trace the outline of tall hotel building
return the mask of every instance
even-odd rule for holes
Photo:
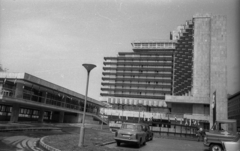
[[[212,124],[212,110],[211,106],[213,93],[216,92],[217,108],[217,119],[222,119],[227,118],[227,97],[226,86],[227,82],[226,75],[226,61],[227,57],[226,38],[226,18],[223,16],[198,15],[194,16],[191,20],[186,21],[184,25],[178,26],[176,31],[171,31],[169,40],[139,41],[132,42],[132,52],[119,52],[116,57],[104,57],[104,62],[101,93],[101,101],[105,101],[112,105],[112,109],[105,109],[105,114],[118,117],[122,119],[141,119],[149,118],[167,120],[176,120],[180,122],[183,119],[198,120],[205,128]]]

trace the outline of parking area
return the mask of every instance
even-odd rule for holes
[[[132,151],[132,150],[147,151],[157,151],[155,150],[162,151],[208,151],[210,150],[206,147],[204,147],[203,142],[192,141],[184,140],[171,139],[161,138],[154,138],[153,141],[150,141],[145,144],[147,145],[142,146],[139,148],[137,148],[137,146],[133,144],[126,144],[122,143],[121,146],[118,147],[116,143],[108,145],[107,146],[107,147],[112,148],[117,148],[121,150]]]

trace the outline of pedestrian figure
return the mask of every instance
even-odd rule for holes
[[[203,128],[200,127],[197,131],[196,136],[198,137],[198,141],[203,141],[205,134],[205,130],[204,132]]]

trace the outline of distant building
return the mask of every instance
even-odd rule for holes
[[[0,121],[16,122],[31,121],[43,122],[76,123],[81,122],[83,113],[85,96],[70,90],[47,81],[31,75],[26,73],[16,73],[0,72]],[[100,102],[91,98],[87,98],[86,119],[86,123],[98,123],[101,119],[99,115],[99,108],[104,105]]]
[[[236,119],[237,121],[237,127],[239,132],[240,130],[240,91],[236,93],[235,94],[228,97],[228,118],[231,119]]]
[[[217,119],[222,119],[227,118],[227,110],[226,105],[227,95],[226,88],[227,82],[226,77],[226,58],[227,51],[226,44],[226,18],[222,16],[199,15],[195,15],[192,20],[188,20],[184,25],[177,27],[177,30],[170,33],[170,40],[158,40],[136,41],[132,43],[133,52],[119,52],[117,57],[104,57],[104,62],[101,93],[101,100],[110,103],[113,108],[105,111],[107,114],[123,120],[133,119],[138,120],[155,119],[159,119],[175,121],[176,118],[179,123],[184,119],[193,120],[197,120],[206,128],[212,124],[212,111],[210,107],[213,93],[216,92],[217,108]]]

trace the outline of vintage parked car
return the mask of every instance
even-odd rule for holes
[[[149,124],[145,124],[143,123],[144,130],[147,134],[147,136],[146,140],[149,141],[153,140],[153,135],[154,135],[149,126]]]
[[[120,129],[115,133],[115,137],[114,138],[117,144],[119,147],[122,142],[127,143],[132,143],[137,144],[138,147],[142,146],[140,145],[145,145],[147,136],[147,134],[144,130],[144,125],[139,123],[123,123]]]
[[[240,135],[236,140],[232,141],[224,141],[222,142],[222,146],[224,151],[240,151]]]
[[[204,145],[210,148],[211,151],[222,151],[223,149],[222,141],[226,142],[227,141],[233,141],[237,139],[238,139],[239,136],[236,130],[236,120],[232,120],[233,119],[229,120],[220,120],[216,121],[212,128],[208,131],[210,132],[206,132],[206,134],[204,138]]]

